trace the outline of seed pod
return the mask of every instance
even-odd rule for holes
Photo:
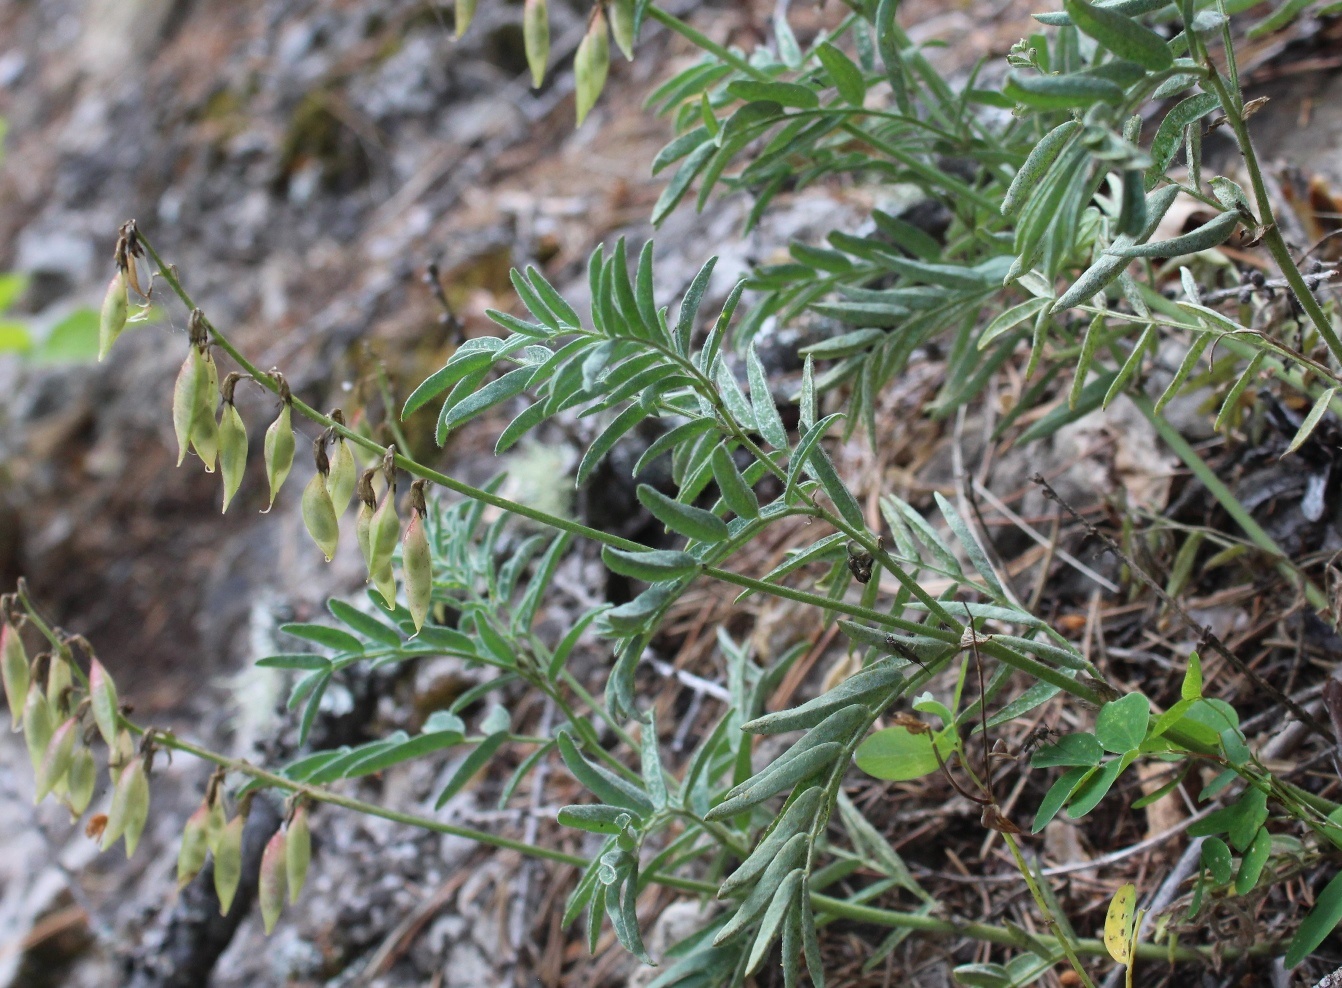
[[[329,463],[324,448],[324,440],[320,438],[314,442],[314,457],[316,461],[316,471],[305,488],[301,501],[301,513],[309,534],[324,554],[327,562],[331,561],[338,544],[339,529],[337,518],[327,486]]]
[[[370,538],[371,520],[375,512],[376,499],[372,483],[377,470],[370,468],[361,475],[356,490],[360,504],[356,522],[356,540],[365,563],[371,575],[371,557]]]
[[[148,815],[150,795],[147,775],[142,759],[136,756],[122,771],[114,789],[106,827],[103,834],[101,849],[105,851],[124,834],[127,858],[132,855],[142,834]]]
[[[66,660],[58,656],[53,656],[50,661],[47,673],[47,686],[46,690],[47,698],[54,714],[58,715],[68,705],[68,701],[72,687],[72,675],[70,663]]]
[[[334,453],[331,459],[330,470],[327,476],[327,488],[336,516],[340,517],[344,514],[356,485],[357,475],[357,466],[348,444],[343,437],[336,437],[334,444]]]
[[[477,4],[477,0],[455,0],[455,32],[458,39],[462,37],[468,28],[473,18]]]
[[[116,738],[119,702],[115,684],[99,661],[95,658],[91,664],[89,676],[89,693],[91,710],[97,727],[105,742],[111,747]]]
[[[110,749],[108,759],[108,766],[109,776],[113,785],[117,784],[125,767],[136,757],[135,741],[127,729],[122,729],[117,732],[116,742]]]
[[[39,683],[33,681],[27,695],[22,719],[24,737],[34,771],[38,770],[56,726],[54,713]]]
[[[178,888],[182,889],[194,879],[204,865],[208,850],[209,808],[203,801],[185,824],[177,862],[177,874]]]
[[[286,881],[290,905],[296,902],[305,883],[311,856],[311,841],[307,807],[301,803],[296,807],[289,823],[286,850]]]
[[[80,745],[75,750],[67,776],[68,796],[68,805],[73,815],[76,819],[83,814],[89,805],[95,788],[97,770],[93,752],[86,746]]]
[[[173,398],[173,422],[179,449],[178,466],[183,462],[193,434],[196,417],[201,406],[201,395],[208,387],[209,371],[200,347],[192,345],[177,377]]]
[[[25,703],[27,698],[31,675],[30,664],[17,627],[6,620],[0,627],[0,672],[12,719],[11,729],[16,732],[21,728]]]
[[[217,797],[209,805],[207,819],[206,836],[207,846],[211,853],[217,854],[221,837],[227,825],[227,821],[222,798]]]
[[[117,338],[124,329],[127,320],[129,303],[127,278],[125,270],[118,268],[107,288],[101,308],[99,335],[99,363],[104,359]]]
[[[211,352],[207,347],[202,358],[205,364],[206,384],[197,394],[198,405],[193,421],[190,438],[192,446],[202,461],[208,473],[213,473],[218,454],[219,437],[215,411],[220,391],[217,365]]]
[[[607,22],[602,6],[598,5],[593,8],[585,36],[580,43],[575,56],[574,66],[575,74],[577,125],[581,124],[594,105],[604,86],[609,68],[609,44]]]
[[[276,419],[266,431],[264,443],[264,456],[270,491],[270,500],[266,512],[270,510],[280,489],[292,466],[295,449],[295,441],[291,423],[291,405],[285,400]]]
[[[634,57],[636,0],[612,0],[608,7],[610,14],[611,31],[617,44],[627,60],[632,61]]]
[[[399,519],[396,512],[394,488],[389,488],[370,521],[369,532],[370,571],[376,582],[380,574],[389,570],[398,537],[400,533]]]
[[[39,804],[58,784],[64,780],[70,768],[78,732],[78,721],[70,717],[54,731],[36,773],[34,803]]]
[[[224,513],[239,488],[244,475],[248,448],[248,438],[245,425],[232,401],[226,400],[221,411],[218,429],[219,462],[223,483],[223,509]]]
[[[523,31],[525,52],[535,88],[541,88],[548,63],[550,48],[550,30],[547,0],[525,0],[523,12]]]
[[[287,840],[285,831],[281,828],[270,838],[263,852],[259,875],[258,895],[265,933],[270,935],[282,910],[286,891],[286,846]]]
[[[406,528],[402,546],[402,559],[408,604],[417,634],[426,620],[431,605],[433,577],[430,547],[425,529],[426,508],[423,491],[425,482],[421,479],[413,482],[411,496],[411,518]]]
[[[243,830],[245,823],[245,816],[241,811],[223,828],[214,852],[214,877],[216,894],[220,904],[220,915],[228,915],[241,878],[241,862]]]

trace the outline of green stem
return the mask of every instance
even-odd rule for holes
[[[1002,831],[1002,836],[1011,853],[1019,871],[1024,879],[1041,914],[1049,928],[1053,930],[1058,944],[1068,959],[1075,972],[1087,988],[1095,988],[1077,954],[1075,942],[1065,935],[1064,929],[1053,914],[1033,875],[1032,871],[1023,856],[1013,834]]]

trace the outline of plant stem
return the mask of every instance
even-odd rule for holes
[[[1077,954],[1074,943],[1065,935],[1065,931],[1052,912],[1036,881],[1031,869],[1021,853],[1019,846],[1013,834],[1002,831],[1002,836],[1011,853],[1019,871],[1026,883],[1036,904],[1049,928],[1054,931],[1058,943],[1074,970],[1086,988],[1095,988]]]

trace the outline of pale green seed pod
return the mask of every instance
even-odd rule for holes
[[[356,540],[366,567],[371,575],[371,553],[370,540],[371,522],[376,506],[376,499],[373,487],[373,480],[376,473],[375,469],[367,469],[361,476],[357,485],[357,492],[360,504],[356,522]]]
[[[402,560],[408,605],[417,634],[427,618],[431,606],[433,577],[430,547],[425,529],[426,512],[423,493],[424,481],[419,479],[412,485],[411,502],[411,518],[406,528],[402,544]]]
[[[287,873],[286,856],[287,835],[282,828],[271,837],[263,851],[258,884],[258,897],[266,936],[272,932],[282,910],[286,891]]]
[[[477,0],[455,0],[455,32],[458,39],[462,37],[468,28],[474,16],[477,5]]]
[[[24,737],[34,771],[39,769],[56,726],[55,715],[47,698],[39,683],[34,680],[29,687],[22,719]]]
[[[596,102],[604,86],[609,68],[609,42],[607,21],[602,6],[593,7],[587,31],[576,52],[574,64],[575,76],[577,125],[581,125]]]
[[[17,627],[6,620],[0,627],[0,671],[12,721],[11,730],[16,732],[21,729],[25,704],[27,699],[31,677],[30,664]]]
[[[173,422],[179,450],[177,465],[183,463],[194,429],[196,416],[201,405],[201,395],[208,387],[209,372],[201,348],[192,345],[177,377],[173,397]]]
[[[70,663],[66,660],[58,656],[53,656],[50,661],[47,674],[46,695],[54,715],[59,717],[63,710],[67,707],[72,687],[72,673]]]
[[[192,446],[204,464],[207,473],[214,473],[219,447],[219,435],[215,412],[219,394],[217,365],[211,353],[207,351],[203,358],[206,366],[206,385],[198,395],[199,406],[194,417],[190,438]]]
[[[389,488],[371,519],[369,527],[369,561],[370,571],[376,582],[379,574],[390,569],[393,555],[400,531],[399,520],[396,511],[394,489]]]
[[[396,601],[396,583],[393,566],[389,561],[381,570],[370,573],[370,579],[378,593],[382,596],[387,608],[394,608]]]
[[[119,268],[109,283],[102,303],[100,316],[98,361],[103,360],[116,340],[124,329],[127,321],[129,305],[127,276],[125,271]]]
[[[65,779],[70,768],[78,733],[78,721],[70,717],[54,731],[35,775],[34,803],[38,804]]]
[[[223,504],[222,511],[226,512],[228,506],[240,487],[245,471],[248,448],[248,438],[246,428],[234,404],[230,400],[222,407],[218,428],[218,441],[220,470],[223,482]]]
[[[105,851],[124,835],[127,858],[132,856],[141,836],[148,817],[150,794],[147,774],[142,759],[137,756],[130,761],[122,771],[114,789],[106,827],[103,834],[101,849]]]
[[[550,29],[547,0],[525,0],[523,12],[523,33],[525,52],[535,88],[540,88],[544,80],[550,52]]]
[[[307,531],[323,553],[327,562],[332,560],[338,544],[339,529],[337,517],[327,488],[326,477],[322,472],[315,472],[304,490],[301,503],[301,512]]]
[[[300,803],[295,809],[288,826],[286,850],[286,881],[290,905],[296,902],[305,883],[311,856],[311,841],[307,807]]]
[[[97,727],[104,740],[110,746],[115,742],[118,723],[119,700],[115,685],[111,678],[98,660],[94,659],[91,664],[89,676],[89,694],[91,710]]]
[[[636,0],[612,0],[608,6],[610,17],[611,31],[619,48],[629,62],[634,59]]]
[[[88,747],[81,745],[75,749],[67,776],[68,794],[68,806],[74,818],[81,816],[87,808],[92,798],[96,784],[97,767],[93,753]]]
[[[292,466],[296,446],[291,421],[291,406],[287,400],[282,405],[278,416],[267,430],[264,442],[264,457],[270,492],[270,501],[264,513],[271,509],[281,487],[288,475]]]
[[[222,829],[214,854],[214,877],[216,894],[220,903],[220,915],[228,915],[241,878],[243,829],[245,824],[245,816],[240,812]]]
[[[117,732],[115,744],[111,746],[108,758],[108,769],[111,782],[115,786],[119,780],[124,769],[136,756],[136,751],[134,739],[128,730],[122,729]]]
[[[334,510],[338,518],[343,515],[354,492],[358,475],[357,465],[348,443],[343,437],[336,437],[334,444],[334,453],[331,458],[330,471],[327,477],[327,487]]]
[[[179,891],[193,880],[204,865],[208,850],[209,807],[202,803],[188,820],[184,827],[177,862],[177,880]]]

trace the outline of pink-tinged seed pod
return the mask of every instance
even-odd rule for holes
[[[376,471],[368,468],[362,475],[357,485],[356,490],[360,504],[356,522],[356,539],[371,579],[371,549],[370,542],[371,522],[376,506],[376,499],[373,489],[373,481]]]
[[[286,855],[287,835],[282,828],[270,838],[263,852],[259,875],[258,896],[266,936],[272,932],[282,910],[286,893],[287,873]]]
[[[357,476],[357,466],[348,442],[342,437],[336,437],[334,444],[334,451],[330,463],[330,471],[327,477],[327,488],[336,516],[343,516],[356,486]]]
[[[173,422],[179,450],[177,465],[181,465],[189,448],[197,414],[201,406],[201,395],[208,387],[209,373],[201,347],[191,345],[177,377],[173,397]]]
[[[11,729],[16,732],[21,729],[24,708],[28,693],[31,677],[31,667],[17,627],[5,620],[0,627],[0,671],[12,721]]]
[[[70,664],[67,660],[58,656],[53,656],[49,664],[47,679],[47,698],[54,714],[59,716],[68,702],[72,685],[72,672]]]
[[[550,29],[547,0],[525,0],[523,11],[523,31],[525,52],[535,88],[540,88],[543,82],[550,54]]]
[[[70,768],[78,733],[78,721],[70,717],[54,731],[35,775],[35,786],[34,803],[39,804],[60,782],[64,781]]]
[[[426,509],[423,491],[424,481],[419,479],[412,485],[411,502],[411,518],[406,528],[402,546],[402,560],[408,604],[417,634],[428,616],[431,603],[433,578],[431,554],[425,526]]]
[[[296,446],[291,421],[291,405],[285,400],[276,419],[268,428],[264,440],[264,457],[271,498],[265,511],[270,510],[292,466]]]
[[[98,359],[100,363],[107,355],[115,341],[124,329],[127,321],[129,304],[127,276],[124,270],[118,269],[109,283],[102,303],[100,317]]]
[[[311,841],[307,807],[301,804],[296,807],[289,823],[286,850],[286,879],[290,905],[296,902],[305,883],[311,856]]]
[[[184,827],[177,862],[177,879],[179,891],[193,880],[204,865],[208,850],[209,809],[203,802],[188,820]]]
[[[110,747],[116,739],[118,720],[119,702],[115,684],[99,661],[95,658],[91,664],[89,676],[89,694],[91,710],[98,729],[104,740]]]
[[[34,771],[39,769],[56,726],[55,715],[39,683],[33,682],[30,686],[26,700],[23,715],[23,732]]]
[[[122,770],[114,788],[106,826],[103,833],[101,849],[105,851],[124,835],[128,859],[133,853],[147,821],[150,796],[147,774],[142,759],[136,756]]]
[[[220,903],[220,913],[225,916],[229,912],[239,884],[241,875],[241,857],[243,830],[246,818],[239,812],[224,828],[220,835],[215,853],[214,870],[215,890]]]
[[[97,769],[93,753],[88,747],[80,745],[75,750],[67,776],[68,792],[68,806],[72,814],[76,819],[84,813],[92,798],[96,784]]]
[[[248,438],[246,428],[234,404],[230,400],[222,407],[218,428],[219,461],[223,485],[223,513],[240,487],[245,471],[248,448]]]

